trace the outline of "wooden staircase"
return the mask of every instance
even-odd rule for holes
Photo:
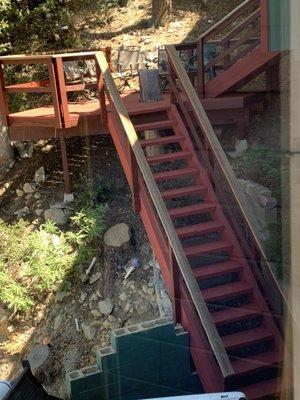
[[[132,119],[139,136],[139,142],[143,149],[169,213],[191,268],[232,365],[234,373],[227,384],[229,390],[243,390],[250,399],[262,399],[278,392],[280,385],[280,366],[283,360],[282,349],[282,339],[271,313],[236,237],[225,217],[207,173],[197,156],[185,125],[175,105],[159,110],[159,121],[157,111],[153,111],[153,123],[139,124],[139,115],[135,114]],[[181,321],[193,338],[194,331],[191,321],[196,317],[182,296],[180,302]],[[197,345],[191,351],[200,378],[207,391],[220,389],[203,381],[208,365],[198,360]],[[152,223],[143,218],[150,240],[159,261],[164,257],[162,250],[158,248],[156,240],[152,240],[154,227],[158,223],[153,215]],[[160,134],[154,139],[145,139],[145,131],[154,129]],[[171,295],[174,282],[170,283],[169,271],[163,268],[163,272]],[[157,145],[160,154],[147,157],[147,148]],[[109,113],[109,124],[117,126],[114,114]],[[145,208],[149,207],[147,197],[140,196]],[[167,243],[162,242],[159,247],[168,247]],[[162,267],[168,263],[168,259],[162,261]],[[118,140],[113,136],[118,150]],[[124,155],[120,154],[121,161]],[[124,162],[125,172],[127,168]]]
[[[198,94],[201,99],[225,96],[229,93],[235,93],[244,86],[262,73],[266,71],[266,86],[265,91],[278,91],[278,79],[280,52],[273,52],[269,50],[268,0],[246,0],[206,31],[196,41],[176,45],[176,49],[188,60],[189,76]],[[209,55],[209,46],[214,46],[214,54]],[[196,60],[195,65],[190,69],[191,60]]]
[[[217,97],[228,93],[237,91],[262,73],[278,63],[280,58],[280,52],[270,52],[262,51],[259,49],[254,49],[244,57],[238,60],[229,68],[223,71],[206,84],[205,92],[207,97]]]

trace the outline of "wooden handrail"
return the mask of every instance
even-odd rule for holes
[[[202,39],[206,41],[223,30],[225,26],[227,26],[233,22],[236,18],[238,16],[242,14],[255,5],[256,3],[259,4],[259,0],[247,0],[234,9],[228,14],[214,25],[201,35],[200,36],[198,40]]]
[[[229,162],[227,157],[219,141],[216,136],[213,128],[188,76],[178,56],[174,45],[167,45],[166,49],[170,62],[180,84],[183,89],[193,113],[202,132],[209,145],[211,151],[228,185],[235,200],[250,231],[256,246],[258,248],[260,255],[268,270],[268,274],[280,295],[286,310],[290,311],[289,304],[277,280],[267,259],[266,255],[259,238],[259,233],[262,229],[258,225],[255,217],[244,193]],[[195,128],[192,132],[196,144],[200,142],[200,139]]]
[[[103,74],[107,93],[115,109],[134,155],[138,166],[153,203],[166,234],[178,265],[181,274],[190,295],[211,347],[224,378],[232,376],[234,372],[227,354],[218,332],[203,298],[200,290],[184,252],[182,245],[177,235],[167,209],[163,200],[141,146],[139,142],[138,137],[127,111],[122,101],[111,74],[106,60],[104,54],[96,51],[95,56],[99,66]]]

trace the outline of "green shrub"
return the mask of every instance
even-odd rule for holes
[[[281,221],[277,221],[275,222],[269,223],[266,227],[268,231],[269,235],[265,243],[266,253],[269,261],[275,264],[277,272],[278,277],[281,278],[283,273],[282,268],[282,261],[283,257],[282,250],[282,228]]]
[[[249,179],[259,183],[264,186],[268,187],[272,191],[274,196],[279,200],[280,199],[282,176],[284,170],[282,167],[282,161],[283,155],[281,151],[267,148],[267,147],[260,145],[261,146],[256,146],[250,149],[239,159],[233,162],[238,170],[241,177]]]
[[[25,313],[29,311],[32,306],[33,306],[34,302],[30,297],[27,289],[21,283],[17,281],[13,278],[13,274],[9,274],[8,270],[8,266],[5,266],[4,262],[0,260],[0,300],[15,312],[20,311]]]

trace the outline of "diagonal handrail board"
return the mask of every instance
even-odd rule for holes
[[[156,183],[141,146],[138,140],[138,137],[124,105],[121,99],[110,72],[104,54],[100,52],[96,52],[95,57],[103,73],[106,86],[109,96],[115,108],[137,161],[138,165],[156,210],[166,233],[182,276],[187,287],[210,344],[224,377],[225,378],[233,375],[234,371],[217,330],[202,296],[198,285],[189,264],[180,241],[175,231],[173,224]]]
[[[254,5],[259,4],[259,0],[246,0],[241,4],[235,8],[228,14],[214,25],[202,34],[197,40],[203,39],[203,40],[207,41],[207,40],[221,32],[224,28],[226,26],[230,25],[236,18],[244,13],[249,9],[254,6]]]
[[[257,223],[256,219],[245,195],[237,179],[225,153],[220,143],[215,134],[214,130],[202,105],[188,76],[178,56],[174,45],[167,45],[166,50],[178,79],[181,86],[187,97],[188,101],[197,120],[198,125],[209,144],[210,149],[214,155],[219,167],[222,172],[249,228],[256,245],[259,250],[263,260],[267,267],[268,273],[276,287],[283,301],[287,311],[290,311],[289,304],[277,280],[267,259],[266,255],[259,238],[258,232],[260,232],[260,228]],[[193,137],[198,144],[200,140],[199,137]]]

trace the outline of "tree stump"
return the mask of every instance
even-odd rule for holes
[[[130,232],[130,228],[124,223],[119,223],[110,228],[104,235],[104,250],[103,248],[105,274],[104,279],[104,292],[105,297],[109,297],[110,293],[109,292],[114,283],[115,272],[117,267],[124,266],[128,261],[131,256],[132,250],[130,240],[131,237]]]
[[[49,346],[45,345],[38,345],[33,348],[28,355],[27,359],[30,365],[32,372],[40,383],[48,384],[51,382],[50,375],[54,360],[52,352]]]
[[[156,145],[154,146],[147,146],[146,149],[146,153],[147,157],[156,156],[164,153],[164,149],[163,146]],[[145,132],[144,130],[145,140],[151,139],[155,139],[160,137],[159,132],[158,130],[146,130]]]

